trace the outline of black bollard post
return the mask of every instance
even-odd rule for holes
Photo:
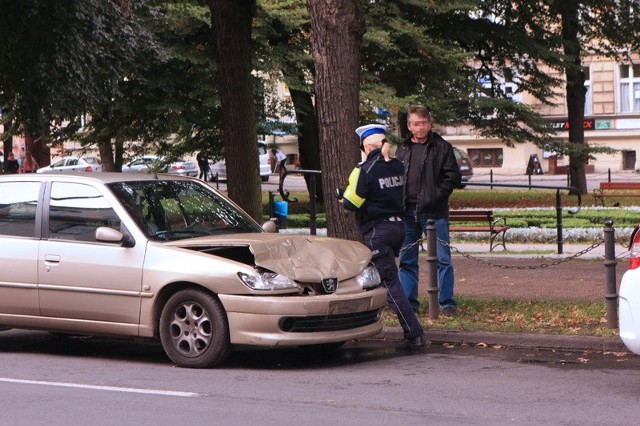
[[[563,254],[563,229],[562,206],[562,198],[559,188],[556,191],[556,218],[557,240],[557,254]]]
[[[268,194],[269,198],[268,199],[268,211],[269,217],[270,219],[274,217],[274,205],[275,195],[273,191],[269,191]]]
[[[316,232],[317,222],[317,199],[316,188],[315,175],[311,174],[310,179],[310,195],[309,193],[310,199],[310,235],[316,235],[317,231]]]
[[[615,257],[615,230],[613,226],[613,222],[609,220],[605,222],[604,234],[605,254],[604,266],[607,268],[606,273],[606,292],[605,296],[606,300],[607,322],[608,327],[613,329],[618,328],[617,303],[618,296],[616,286],[616,271],[617,261]]]
[[[439,313],[439,296],[437,266],[437,244],[435,220],[429,219],[427,223],[427,258],[429,277],[429,281],[427,290],[428,294],[429,319],[434,320],[438,319]]]

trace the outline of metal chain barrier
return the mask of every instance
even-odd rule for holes
[[[596,241],[590,246],[572,255],[546,263],[542,263],[538,265],[517,265],[519,266],[499,264],[488,261],[463,252],[456,247],[442,240],[437,239],[438,242],[449,247],[453,251],[469,259],[485,265],[502,269],[531,270],[542,269],[558,265],[578,258],[593,250],[603,244],[604,244],[604,240]]]
[[[580,257],[593,250],[603,244],[604,244],[604,240],[600,240],[595,242],[590,246],[570,256],[556,260],[552,262],[533,266],[522,266],[502,265],[493,263],[481,258],[479,258],[464,252],[451,244],[437,238],[437,241],[447,246],[456,253],[476,262],[503,269],[541,269],[558,265],[562,263],[570,261]],[[417,245],[422,245],[426,238],[420,238],[414,242],[401,248],[400,253]],[[624,258],[628,253],[628,245],[620,243],[620,246],[624,248],[625,252],[619,254],[615,258]]]
[[[414,242],[405,246],[401,247],[400,252],[401,253],[414,247],[417,245],[422,245],[422,244],[425,239],[426,238],[419,238]]]
[[[447,246],[456,253],[476,262],[488,266],[502,269],[521,270],[531,270],[549,268],[578,258],[604,244],[604,259],[606,292],[605,296],[608,328],[618,328],[617,306],[616,271],[617,259],[629,253],[628,249],[623,253],[617,256],[615,254],[615,231],[612,221],[605,221],[604,238],[596,241],[588,247],[572,255],[554,260],[547,258],[545,262],[537,265],[510,265],[494,263],[483,258],[476,257],[462,251],[448,242],[437,238],[436,233],[435,221],[430,219],[426,231],[426,236],[401,249],[406,250],[427,240],[428,246],[427,260],[430,274],[428,291],[430,299],[429,306],[437,306],[438,299],[437,272],[435,262],[437,262],[436,249],[437,243]],[[438,309],[429,310],[429,319],[438,319]],[[430,301],[433,296],[434,302]]]

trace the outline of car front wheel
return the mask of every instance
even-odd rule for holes
[[[230,352],[230,340],[227,320],[223,308],[215,298],[199,290],[188,289],[180,291],[171,297],[164,306],[160,319],[159,329],[162,345],[168,357],[178,366],[192,368],[206,368],[215,366],[225,361]]]

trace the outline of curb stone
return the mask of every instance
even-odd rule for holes
[[[475,345],[483,343],[489,345],[501,345],[509,348],[520,349],[553,350],[572,351],[576,352],[583,351],[589,351],[601,353],[628,353],[633,356],[626,348],[620,338],[616,337],[572,336],[536,334],[503,333],[495,332],[471,332],[436,330],[425,330],[424,339],[436,345],[451,344],[462,344]],[[384,327],[381,333],[371,338],[376,340],[385,339],[401,341],[403,336],[401,327]]]

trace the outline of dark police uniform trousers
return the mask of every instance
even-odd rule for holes
[[[403,329],[405,338],[410,339],[423,335],[423,330],[405,294],[401,284],[395,259],[398,255],[404,239],[405,227],[400,217],[392,217],[378,222],[368,231],[363,234],[364,243],[371,249],[373,256],[372,260],[380,275],[383,283],[387,289],[387,295],[388,305],[396,314]]]

